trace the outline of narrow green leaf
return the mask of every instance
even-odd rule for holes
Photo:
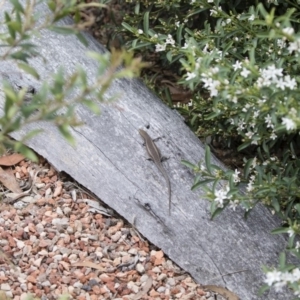
[[[205,179],[207,180],[203,180],[199,182],[198,182],[192,186],[191,190],[193,191],[197,189],[202,186],[212,182],[214,182],[215,179]]]
[[[249,142],[246,142],[241,145],[236,149],[239,151],[240,151],[246,148],[251,145],[251,144],[250,140]]]
[[[166,55],[166,57],[170,63],[172,60],[172,51],[168,51]]]
[[[38,162],[38,158],[34,151],[33,151],[29,148],[23,144],[19,142],[20,143],[16,143],[14,149],[17,152],[19,152],[25,156],[29,159],[34,162]]]
[[[15,10],[18,12],[24,13],[24,11],[23,7],[18,0],[10,0],[10,1],[13,5]]]
[[[143,26],[144,29],[144,33],[148,36],[149,36],[149,11],[147,11],[144,15]]]
[[[134,9],[134,12],[137,16],[140,12],[140,2],[137,2]]]
[[[76,36],[83,45],[87,47],[88,46],[88,42],[84,35],[80,32],[79,32],[75,34]]]
[[[18,65],[18,67],[34,77],[34,78],[39,79],[40,79],[40,77],[36,70],[32,67],[25,63],[21,62],[19,62]]]
[[[207,144],[205,147],[205,160],[206,168],[210,175],[212,175],[211,160],[211,153],[210,148]]]
[[[76,34],[78,32],[72,28],[70,28],[62,26],[56,26],[52,25],[54,26],[49,27],[49,29],[60,34],[68,35],[72,34]]]
[[[181,163],[187,167],[191,169],[197,169],[198,168],[197,165],[195,165],[185,160],[182,160]]]
[[[128,24],[129,23],[123,22],[121,24],[124,28],[133,33],[135,32],[135,29]]]
[[[215,111],[217,112],[208,113],[210,114],[206,115],[204,119],[206,120],[210,120],[220,115],[221,113],[221,111]]]
[[[279,227],[281,228],[277,228],[271,231],[272,234],[277,234],[284,233],[288,232],[289,228],[285,227]]]
[[[83,100],[82,103],[90,109],[93,113],[98,114],[100,113],[100,109],[99,107],[94,101],[90,100]]]
[[[286,263],[286,256],[284,252],[281,252],[279,256],[279,267],[283,269],[285,267]]]
[[[72,136],[70,132],[69,127],[70,126],[66,125],[62,124],[64,125],[59,125],[58,128],[60,132],[67,141],[73,146],[75,145],[75,141],[73,136]]]

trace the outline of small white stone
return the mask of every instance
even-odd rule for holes
[[[43,188],[45,185],[45,183],[36,183],[35,186],[39,189]]]
[[[81,288],[83,284],[80,282],[78,281],[74,283],[73,286],[75,288]]]
[[[47,280],[45,281],[43,281],[41,285],[44,287],[49,286],[51,286],[51,283]]]
[[[112,241],[117,242],[121,237],[122,233],[119,231],[117,232],[113,235],[111,237]]]
[[[54,261],[60,261],[62,259],[62,255],[58,254],[58,255],[53,256]]]
[[[36,225],[36,228],[37,232],[42,233],[44,230],[44,226],[40,223]]]
[[[72,211],[70,207],[64,207],[63,209],[64,215],[69,216],[71,212]]]
[[[173,278],[168,278],[167,283],[168,284],[171,286],[175,286],[176,282],[175,284],[175,279]]]
[[[161,273],[161,269],[159,267],[155,267],[151,270],[155,273]]]
[[[157,277],[158,282],[159,281],[161,281],[166,279],[167,277],[167,275],[163,273],[161,274]]]
[[[137,255],[137,249],[135,248],[133,248],[129,250],[128,253],[133,255]]]
[[[133,291],[134,293],[138,293],[139,289],[139,287],[138,286],[133,283],[135,282],[130,281],[129,283],[128,281],[127,287]]]
[[[136,266],[136,270],[141,274],[145,272],[145,270],[144,266],[140,263],[139,262]]]
[[[140,281],[142,282],[146,282],[148,280],[149,276],[145,274],[141,276]]]
[[[157,292],[160,293],[164,293],[166,289],[166,287],[162,286],[161,286],[157,288]]]
[[[52,221],[52,225],[58,226],[62,226],[63,228],[67,228],[69,224],[69,219],[67,218],[54,218]],[[75,222],[76,224],[76,221]]]
[[[15,241],[17,242],[17,246],[20,250],[21,249],[25,246],[25,243],[23,241],[15,239]]]
[[[6,283],[2,283],[0,287],[1,290],[6,291],[10,291],[11,289],[10,285]]]
[[[26,292],[27,290],[27,284],[25,283],[21,283],[20,286],[21,289]]]
[[[41,263],[43,259],[43,257],[39,257],[41,258],[36,259],[33,263],[35,266],[40,267]]]
[[[56,212],[58,215],[59,216],[63,216],[64,214],[61,208],[59,207],[57,207]]]

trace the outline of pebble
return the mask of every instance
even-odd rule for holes
[[[141,274],[142,274],[146,271],[145,270],[144,266],[140,263],[139,262],[136,266],[136,270]]]

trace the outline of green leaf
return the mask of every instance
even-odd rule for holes
[[[100,113],[100,109],[99,107],[94,101],[90,100],[82,100],[82,103],[88,107],[93,113],[98,114]]]
[[[69,127],[68,125],[62,124],[64,125],[59,125],[58,128],[60,132],[67,141],[73,146],[75,145],[75,140],[73,136],[72,136],[70,132]]]
[[[182,31],[184,27],[184,24],[181,24],[177,30],[176,35],[177,42],[180,46],[181,44],[181,42],[183,38],[182,35]]]
[[[253,157],[252,159],[248,159],[245,165],[244,170],[244,178],[247,179],[251,170],[252,163],[253,161]]]
[[[128,24],[129,23],[123,22],[121,24],[124,28],[133,33],[135,32],[135,29]]]
[[[251,145],[251,144],[250,140],[249,142],[246,142],[240,145],[237,149],[239,151],[240,151],[246,148]]]
[[[14,150],[17,152],[19,152],[34,162],[38,162],[38,158],[34,151],[33,151],[29,148],[20,142],[17,142],[15,145]]]
[[[36,70],[32,67],[25,63],[21,62],[19,62],[18,65],[18,67],[34,77],[35,78],[39,80],[40,78],[40,77]]]
[[[185,160],[182,160],[181,163],[187,167],[191,169],[193,169],[193,170],[198,168],[197,165],[195,165]]]
[[[271,231],[272,234],[274,234],[287,233],[289,230],[289,228],[285,227],[280,227],[278,228],[277,228]]]
[[[134,9],[134,12],[137,16],[140,12],[140,2],[137,2]]]
[[[49,27],[49,29],[60,34],[68,35],[72,34],[76,34],[78,32],[75,29],[63,26],[57,26],[53,25]]]
[[[277,213],[278,212],[280,211],[280,205],[277,198],[275,197],[273,197],[271,201],[272,205]]]
[[[147,11],[144,15],[143,26],[144,29],[144,33],[148,36],[149,36],[149,11]]]
[[[206,120],[210,120],[220,115],[222,113],[219,111],[215,111],[217,112],[212,112],[207,115],[206,115],[204,119]]]
[[[281,252],[279,256],[279,267],[283,269],[285,267],[286,263],[286,256],[284,252]]]
[[[215,179],[207,179],[203,180],[199,182],[198,182],[192,186],[191,190],[193,191],[197,189],[202,186],[212,182],[214,182]]]
[[[212,175],[211,160],[211,153],[210,148],[207,144],[205,147],[205,160],[206,168],[208,171],[210,175]]]
[[[172,51],[168,51],[166,55],[166,57],[170,63],[172,60]]]
[[[88,42],[84,35],[80,32],[79,32],[75,34],[76,36],[83,45],[87,47],[88,46]]]
[[[15,10],[18,12],[24,13],[24,11],[23,7],[18,0],[10,0],[10,1],[13,5]]]

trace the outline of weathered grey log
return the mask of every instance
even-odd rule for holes
[[[131,223],[136,216],[136,227],[146,238],[159,247],[174,261],[193,276],[200,284],[213,284],[225,286],[244,300],[257,299],[288,299],[292,297],[290,292],[277,296],[273,291],[260,298],[257,294],[259,288],[263,283],[262,265],[272,266],[277,264],[278,253],[285,248],[286,240],[281,236],[271,235],[270,231],[278,226],[279,222],[264,208],[259,206],[252,212],[248,220],[244,220],[241,213],[228,210],[213,221],[210,220],[209,203],[203,199],[203,191],[192,192],[190,188],[193,180],[193,174],[181,162],[182,158],[195,163],[204,158],[204,146],[183,122],[180,116],[165,105],[138,80],[116,80],[107,95],[120,95],[119,100],[110,104],[101,104],[101,116],[96,116],[84,107],[78,107],[77,114],[86,125],[72,130],[77,142],[76,147],[71,147],[51,124],[41,123],[34,126],[45,129],[46,133],[38,136],[27,144],[44,157],[60,171],[64,171],[92,192]],[[87,50],[75,36],[64,36],[45,30],[40,39],[35,38],[34,42],[39,45],[40,51],[47,60],[47,65],[41,59],[32,59],[31,63],[46,80],[62,66],[70,73],[78,63],[85,68],[91,81],[96,73],[95,62],[85,56],[85,52],[89,50],[104,52],[104,48],[90,36],[86,35],[90,44]],[[146,152],[137,129],[150,125],[148,132],[153,138],[162,137],[157,143],[163,155],[169,158],[164,165],[170,177],[172,189],[172,215],[168,215],[168,196],[165,180],[152,162],[146,160]],[[16,76],[19,72],[12,63],[0,63],[0,70],[13,84],[21,86],[31,85],[38,89],[39,84],[26,75]],[[139,200],[141,204],[148,203],[158,219],[137,204]],[[223,277],[221,275],[239,270],[247,271]],[[13,136],[19,138],[27,132],[27,128]],[[1,12],[11,7],[6,1]],[[46,11],[43,3],[38,9]],[[221,165],[215,158],[213,163]],[[3,103],[3,92],[0,97]]]

